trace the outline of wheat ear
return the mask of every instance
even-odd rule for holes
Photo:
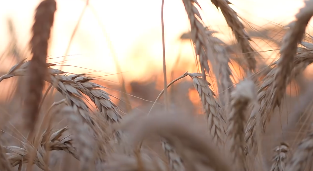
[[[196,89],[201,99],[203,107],[205,111],[207,119],[209,130],[209,131],[213,137],[213,141],[217,144],[219,145],[223,145],[224,143],[225,132],[223,128],[221,120],[223,120],[223,118],[220,112],[221,110],[220,106],[217,102],[214,97],[215,96],[212,90],[210,89],[209,84],[207,81],[201,78],[201,74],[197,73],[188,73],[188,75],[192,78],[194,86]]]
[[[226,110],[229,106],[230,100],[230,95],[233,88],[233,83],[231,79],[231,77],[233,77],[231,70],[229,66],[230,59],[229,54],[226,50],[226,45],[223,41],[218,38],[213,36],[214,31],[207,29],[206,32],[209,42],[213,45],[214,61],[210,61],[215,63],[213,63],[213,68],[218,85],[218,88],[220,97],[225,104],[225,105]]]
[[[47,138],[44,138],[47,133],[46,131],[40,138],[41,138],[41,144],[38,148],[34,159],[34,163],[40,168],[44,170],[46,167],[47,169],[45,161],[44,163],[44,158],[46,154],[46,150],[61,150],[69,153],[74,157],[78,159],[78,155],[76,154],[76,150],[72,145],[72,139],[70,135],[66,136],[63,136],[63,133],[67,130],[67,126],[51,134],[50,138],[48,138],[48,142],[43,141]],[[10,153],[6,153],[8,159],[12,167],[25,163],[28,163],[30,158],[31,157],[29,152],[30,152],[34,149],[33,145],[27,143],[23,143],[23,147],[13,146],[5,146],[4,148],[8,150],[9,152]],[[47,149],[45,148],[48,147]]]
[[[35,17],[35,21],[32,30],[33,35],[30,42],[31,50],[32,54],[32,58],[29,65],[29,73],[27,82],[26,87],[25,110],[25,122],[28,129],[32,132],[35,126],[39,112],[39,105],[41,100],[42,92],[44,85],[44,79],[46,75],[47,71],[46,64],[46,59],[48,48],[48,42],[50,35],[50,30],[53,24],[54,18],[54,14],[56,10],[56,4],[55,0],[43,0],[38,6],[36,10]]]
[[[260,114],[261,118],[265,118],[264,114],[265,115],[267,110],[267,106],[271,105],[271,87],[273,86],[275,78],[275,72],[276,74],[278,69],[277,66],[277,61],[271,65],[270,71],[263,80],[262,83],[259,88],[258,92],[257,99],[260,105],[258,109],[254,110],[254,113],[252,113],[248,121],[245,132],[245,138],[247,143],[250,147],[248,148],[252,148],[257,142],[254,138],[254,135],[256,123],[256,116]],[[311,50],[307,49],[298,48],[298,53],[295,58],[293,62],[292,72],[288,78],[287,76],[287,83],[288,83],[294,78],[302,72],[307,66],[313,62],[313,53]],[[263,125],[265,125],[266,120],[263,120]]]
[[[172,171],[185,171],[185,168],[183,164],[182,160],[178,154],[177,154],[175,150],[171,145],[166,142],[163,141],[162,144],[163,150],[164,150],[166,155],[169,160],[170,163],[169,164],[171,168]]]
[[[190,23],[191,27],[191,38],[194,44],[195,48],[196,55],[199,57],[199,61],[204,79],[205,79],[205,72],[209,73],[208,59],[210,61],[213,57],[212,50],[210,45],[209,42],[206,37],[205,28],[202,23],[202,19],[198,10],[196,6],[199,6],[197,0],[183,0],[184,6],[189,18]]]
[[[74,133],[73,139],[77,145],[77,154],[79,155],[80,165],[80,170],[83,171],[87,171],[90,169],[91,163],[93,163],[95,149],[94,148],[95,141],[94,143],[94,138],[88,129],[89,129],[88,125],[83,122],[75,113],[75,109],[74,111],[71,107],[66,107],[63,109],[63,113],[67,113],[69,116],[69,122],[71,123]]]
[[[82,93],[86,95],[94,102],[96,106],[106,119],[112,122],[118,122],[121,118],[121,117],[118,111],[118,107],[111,101],[108,93],[103,90],[106,87],[91,82],[92,78],[86,77],[82,74],[66,75],[61,75],[66,73],[57,69],[48,68],[48,74],[45,78],[45,80],[52,84],[61,94],[65,96],[66,100],[69,105],[73,106],[76,111],[83,117],[85,121],[91,125],[95,124],[92,119],[89,115],[89,108],[82,99],[83,98]],[[29,66],[29,62],[21,61],[21,62],[12,67],[10,71],[6,74],[0,77],[0,81],[16,76],[25,76],[25,72]],[[55,64],[47,64],[47,68],[52,66]]]
[[[301,171],[305,170],[307,163],[311,161],[312,157],[313,147],[313,135],[312,133],[306,137],[298,146],[290,161],[288,163],[286,169],[286,171]]]
[[[286,34],[283,41],[280,52],[280,58],[277,63],[277,71],[274,76],[273,86],[271,90],[272,101],[270,106],[268,108],[267,116],[263,120],[269,119],[272,112],[276,106],[280,106],[281,100],[285,94],[287,83],[287,78],[291,75],[293,61],[296,55],[297,49],[297,44],[301,42],[302,39],[305,32],[306,27],[311,18],[313,14],[313,1],[305,1],[305,7],[301,8],[296,16],[296,20],[290,26],[290,30]]]
[[[242,170],[246,170],[246,164],[244,152],[245,145],[244,132],[245,116],[245,112],[250,102],[254,99],[255,95],[255,90],[254,83],[250,80],[244,80],[238,84],[233,92],[232,91],[231,98],[232,98],[231,105],[231,109],[229,121],[228,131],[231,141],[230,139],[231,150],[234,154],[234,159],[239,166]]]
[[[270,171],[284,171],[285,169],[285,167],[287,159],[287,154],[289,150],[289,146],[285,143],[283,141],[280,145],[275,148],[275,153],[276,153],[273,158],[273,163],[271,167]]]
[[[238,17],[236,13],[229,5],[229,1],[225,0],[211,0],[211,1],[216,7],[220,9],[228,25],[232,30],[241,48],[243,54],[247,62],[248,66],[248,67],[251,71],[255,70],[256,66],[256,61],[254,55],[255,51],[252,48],[249,41],[250,39],[246,32],[245,32],[243,24],[241,22]]]

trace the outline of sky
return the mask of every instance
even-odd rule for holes
[[[71,72],[80,73],[92,71],[94,75],[104,76],[113,82],[118,82],[118,72],[115,67],[114,56],[117,58],[121,67],[121,73],[127,81],[138,80],[144,81],[150,79],[152,73],[162,73],[162,58],[161,25],[160,13],[161,9],[161,0],[90,0],[90,5],[84,14],[69,51],[66,63],[72,65],[63,69]],[[196,72],[194,54],[190,41],[180,41],[179,37],[181,34],[190,30],[189,22],[183,4],[181,0],[165,0],[164,18],[165,22],[166,58],[167,65],[169,72],[176,64],[177,55],[181,55],[181,61],[185,61],[184,65],[184,69],[192,72]],[[244,19],[254,24],[250,27],[257,28],[266,27],[272,25],[285,25],[294,19],[294,16],[303,4],[303,0],[245,0],[233,1],[231,7]],[[15,26],[19,46],[26,48],[31,36],[30,31],[33,21],[34,10],[40,1],[38,0],[11,0],[7,1],[3,1],[0,7],[0,53],[5,49],[8,43],[8,37],[7,18],[11,17]],[[82,11],[85,5],[85,0],[57,0],[57,7],[49,52],[49,57],[53,58],[48,62],[61,62],[63,58],[59,58],[65,53],[75,26]],[[209,0],[198,0],[202,8],[202,17],[207,26],[219,32],[216,35],[227,43],[231,43],[234,39],[221,13],[213,6]],[[273,48],[262,44],[262,48],[267,49]],[[74,66],[84,67],[89,69],[80,69]],[[7,69],[5,66],[2,70],[6,70],[10,67],[8,63]]]

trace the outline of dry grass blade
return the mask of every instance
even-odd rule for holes
[[[247,60],[248,67],[251,71],[255,70],[256,66],[256,60],[254,56],[255,51],[252,48],[249,41],[250,39],[246,32],[245,32],[243,24],[242,24],[237,15],[235,11],[229,6],[229,2],[226,0],[211,0],[211,1],[215,6],[221,10],[228,25],[232,30],[241,48],[242,52],[244,55],[246,62]]]
[[[183,0],[184,6],[189,18],[190,23],[191,27],[191,38],[194,44],[195,48],[196,55],[199,57],[199,61],[204,79],[205,79],[205,70],[208,74],[209,72],[208,60],[211,60],[213,57],[212,50],[211,48],[205,32],[205,28],[202,23],[202,19],[198,10],[196,7],[197,5],[199,6],[197,1],[195,0]]]
[[[254,99],[255,95],[255,90],[254,83],[250,80],[246,80],[239,83],[234,90],[231,95],[232,100],[231,103],[231,111],[229,121],[228,131],[231,141],[230,139],[231,150],[234,154],[234,159],[239,166],[241,171],[242,170],[247,170],[246,165],[246,161],[244,152],[245,144],[244,134],[245,118],[245,112],[250,102]]]
[[[216,144],[221,145],[225,144],[224,143],[225,133],[222,122],[223,118],[221,114],[221,109],[214,97],[215,96],[213,92],[210,88],[208,82],[202,79],[201,78],[201,74],[197,73],[188,73],[189,75],[193,80],[194,85],[201,99],[207,118],[207,119],[209,130],[214,139],[213,140]]]
[[[270,171],[284,171],[285,169],[285,167],[287,159],[287,154],[289,150],[289,146],[285,143],[283,141],[280,145],[275,148],[275,153],[276,153],[274,157],[273,158],[273,163]]]
[[[145,138],[154,135],[158,135],[166,139],[167,142],[174,147],[176,151],[181,157],[183,159],[186,170],[204,171],[205,170],[212,169],[218,171],[226,171],[230,170],[228,163],[227,157],[222,158],[220,153],[216,150],[215,146],[210,144],[210,137],[205,134],[203,129],[199,129],[199,123],[192,123],[193,118],[186,116],[181,116],[160,114],[158,115],[152,115],[147,117],[143,117],[133,116],[133,118],[128,120],[121,124],[120,128],[128,133],[128,142],[135,146]]]
[[[35,126],[36,121],[39,113],[39,106],[41,98],[44,85],[44,80],[47,72],[46,63],[46,59],[48,48],[48,42],[50,35],[50,30],[53,24],[54,18],[54,14],[56,10],[56,4],[55,0],[43,0],[38,6],[36,10],[35,19],[34,26],[33,24],[32,31],[33,35],[30,43],[32,55],[32,58],[29,65],[29,72],[26,89],[25,109],[24,114],[25,112],[25,122],[28,129],[32,132]]]

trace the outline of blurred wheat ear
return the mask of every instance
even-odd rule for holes
[[[48,41],[50,37],[50,32],[53,25],[54,20],[54,16],[56,9],[56,4],[55,0],[43,0],[38,6],[36,10],[34,23],[32,29],[32,37],[30,43],[31,50],[32,56],[28,70],[28,76],[26,86],[25,108],[24,115],[25,120],[24,120],[26,128],[32,133],[35,127],[39,112],[39,105],[41,100],[43,87],[44,87],[44,79],[47,73],[46,59],[47,55],[48,47]]]

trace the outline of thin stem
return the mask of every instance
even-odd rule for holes
[[[163,16],[164,10],[164,0],[162,0],[161,12],[161,16],[162,32],[162,37],[163,53],[163,66],[164,82],[164,96],[165,110],[168,111],[168,105],[167,88],[167,83],[166,66],[165,50],[165,46],[164,29],[164,20]]]
[[[74,37],[77,31],[83,16],[84,16],[84,14],[89,4],[89,0],[86,0],[86,4],[84,8],[83,9],[83,10],[80,15],[77,23],[73,31],[69,42],[64,56],[63,59],[62,63],[61,64],[60,70],[62,70],[63,66],[65,62],[70,49],[70,47],[72,43]]]
[[[171,86],[172,84],[181,79],[185,77],[189,74],[188,71],[186,72],[181,76],[169,83],[166,87],[167,88]],[[161,96],[165,91],[165,89],[163,89],[158,96],[154,102],[147,115],[149,115],[151,112],[157,101]]]

